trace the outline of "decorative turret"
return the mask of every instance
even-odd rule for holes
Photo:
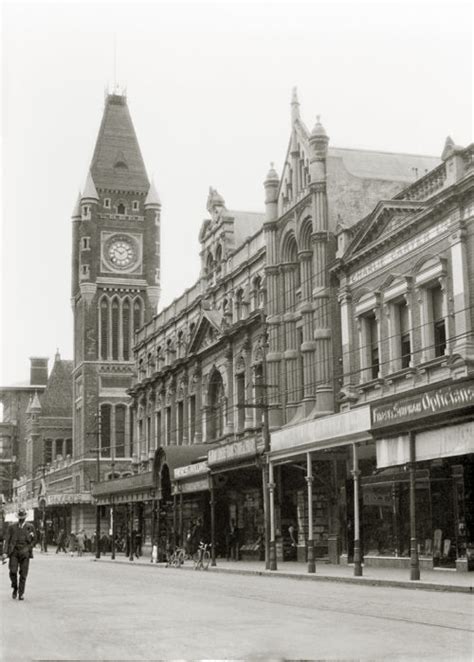
[[[310,149],[310,171],[311,181],[314,182],[325,180],[326,176],[326,168],[325,164],[328,150],[329,137],[327,135],[325,130],[320,121],[320,117],[318,114],[316,123],[312,131],[309,139]]]
[[[210,187],[209,192],[207,203],[207,209],[211,216],[213,220],[217,222],[220,218],[224,210],[226,210],[225,201],[223,197],[217,192],[217,190]]]
[[[30,414],[40,414],[42,409],[41,406],[37,392],[36,390],[33,397],[33,398],[28,408]]]
[[[152,180],[146,199],[144,203],[145,207],[154,207],[158,208],[161,207],[161,201],[156,189],[155,185],[153,180]]]
[[[451,185],[460,179],[465,174],[465,163],[461,153],[465,150],[460,146],[455,144],[452,138],[449,135],[446,139],[441,158],[446,164],[446,185]]]
[[[92,178],[91,172],[89,170],[86,180],[82,197],[82,201],[93,202],[98,202],[99,198],[94,182]]]
[[[278,216],[278,193],[280,181],[277,173],[274,167],[273,161],[270,165],[270,169],[267,174],[266,178],[264,182],[265,194],[266,216],[266,222],[271,222],[276,220]]]

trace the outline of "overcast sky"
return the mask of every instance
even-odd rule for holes
[[[464,146],[472,141],[472,20],[468,3],[445,2],[345,3],[333,1],[329,3],[146,3],[3,3],[2,33],[2,349],[1,384],[28,379],[29,355],[53,356],[57,346],[64,358],[72,358],[72,316],[70,302],[71,213],[79,187],[83,186],[103,111],[104,90],[114,80],[114,33],[117,40],[117,79],[127,87],[128,102],[149,176],[153,176],[162,200],[162,307],[194,282],[199,272],[198,231],[204,217],[209,185],[217,188],[231,209],[264,210],[262,182],[272,160],[280,173],[289,135],[291,88],[297,85],[303,118],[310,129],[319,113],[333,145],[440,155],[447,134]]]

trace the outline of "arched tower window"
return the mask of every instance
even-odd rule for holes
[[[208,397],[209,407],[208,420],[209,440],[214,440],[219,438],[223,435],[224,425],[224,419],[225,399],[224,386],[221,374],[218,370],[214,370],[209,385]]]
[[[126,406],[122,404],[115,406],[115,453],[116,457],[125,457],[125,433],[126,411]]]
[[[133,311],[133,331],[136,332],[143,324],[143,304],[141,298],[137,298],[134,302]]]
[[[111,338],[112,360],[119,360],[119,300],[115,297],[112,302],[112,315]]]
[[[107,360],[109,351],[109,334],[108,330],[109,318],[109,306],[107,298],[103,297],[101,301],[100,306],[100,358],[103,360]]]
[[[130,312],[130,302],[128,298],[124,298],[122,305],[122,327],[123,349],[123,359],[126,361],[130,360],[130,321],[131,317]]]
[[[110,457],[111,443],[111,415],[112,407],[108,404],[103,404],[100,408],[100,452],[102,457]]]

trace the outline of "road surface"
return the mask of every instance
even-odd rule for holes
[[[246,576],[150,566],[136,566],[51,554],[42,557],[38,552],[31,564],[24,602],[12,600],[6,565],[2,569],[1,612],[1,655],[5,662],[21,660],[102,660],[227,659],[448,660],[473,660],[474,597],[467,594],[446,593],[252,576]]]

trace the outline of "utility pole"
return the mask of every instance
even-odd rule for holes
[[[267,367],[266,362],[267,334],[266,322],[264,318],[264,328],[262,340],[262,380],[263,428],[264,450],[264,463],[262,469],[263,490],[264,502],[264,521],[265,551],[265,566],[267,570],[271,568],[270,531],[270,510],[269,487],[269,460],[268,455],[270,451],[270,435],[268,411],[267,382]]]
[[[111,559],[115,561],[115,510],[114,499],[112,496],[111,508],[110,506],[111,526]],[[111,459],[112,479],[115,479],[115,449],[114,445],[111,449]]]
[[[100,412],[97,416],[97,448],[93,450],[97,453],[96,474],[96,485],[99,485],[100,481],[100,459],[101,431],[101,417]],[[96,559],[100,559],[101,554],[100,551],[100,534],[101,530],[100,511],[100,507],[98,503],[96,503],[96,551],[95,555]]]

